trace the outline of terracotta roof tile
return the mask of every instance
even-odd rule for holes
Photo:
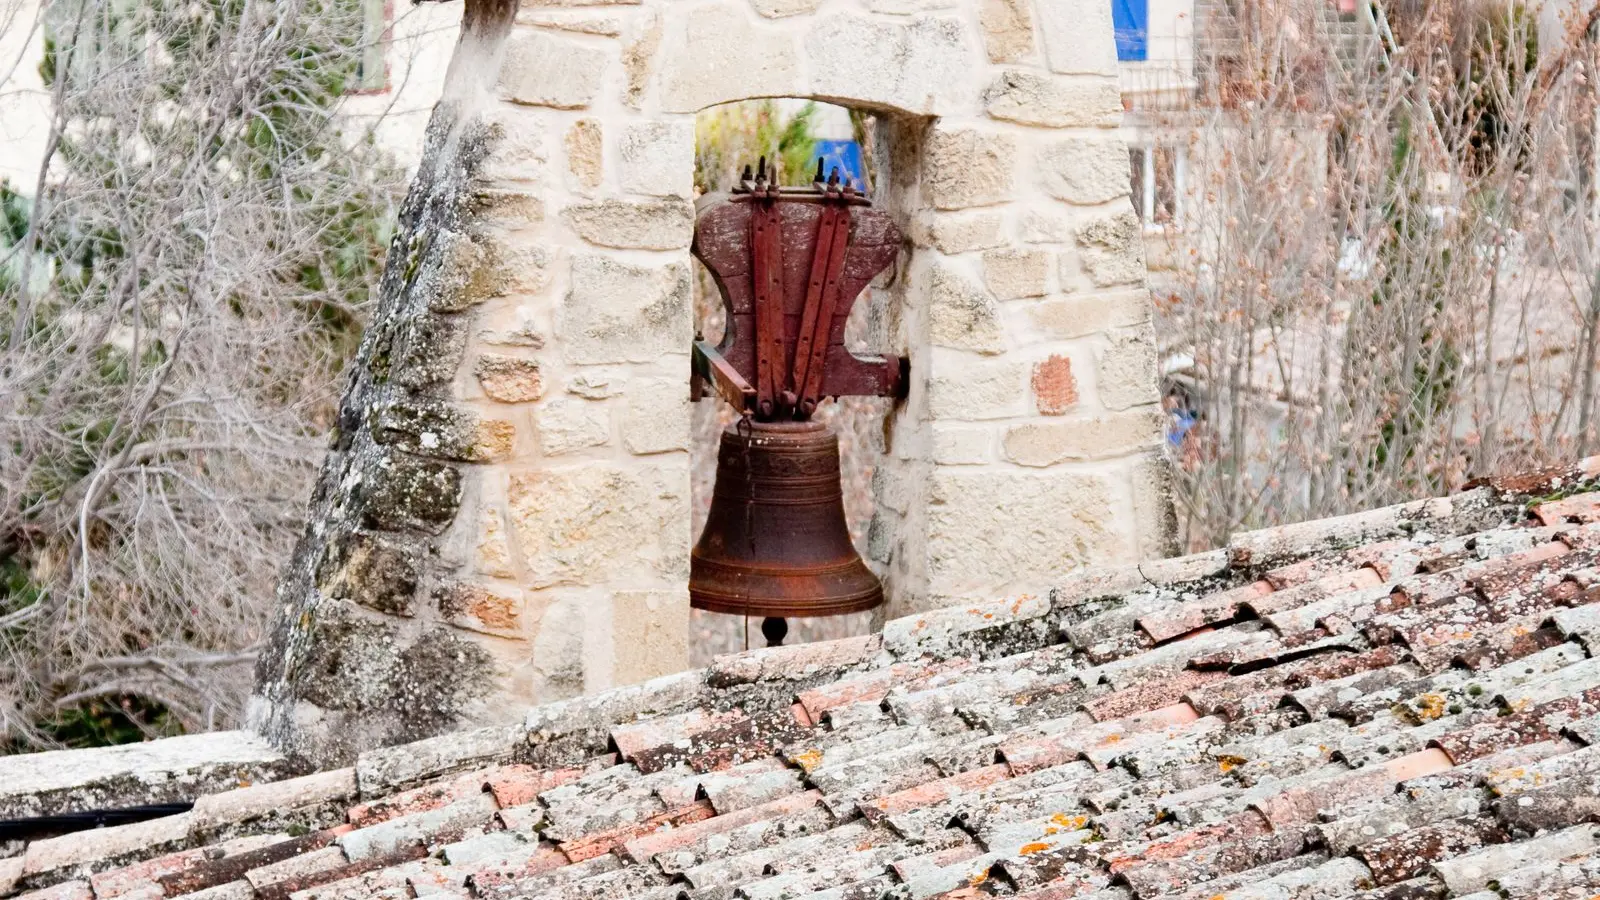
[[[55,872],[73,871],[101,860],[122,858],[134,855],[151,855],[173,849],[187,840],[191,818],[189,812],[131,824],[96,829],[35,841],[28,846],[23,856],[23,878],[28,879]]]
[[[889,623],[882,636],[737,654],[701,671],[537,708],[519,725],[481,729],[363,755],[352,769],[281,780],[281,761],[262,758],[251,786],[200,780],[194,809],[185,815],[37,841],[0,862],[0,895],[42,888],[81,898],[240,900],[422,897],[692,900],[1066,899],[1427,900],[1488,890],[1546,900],[1596,890],[1600,808],[1600,690],[1600,494],[1579,493],[1527,507],[1564,473],[1545,473],[1540,494],[1508,494],[1512,481],[1449,498],[1237,536],[1227,550],[1123,571],[1070,575],[1058,591],[925,613]],[[192,772],[197,760],[180,752],[162,772]],[[67,803],[44,786],[18,803]]]
[[[348,861],[342,850],[336,846],[326,846],[250,869],[243,873],[245,880],[258,890],[274,884],[309,881],[321,873],[341,869]]]
[[[490,826],[498,810],[493,795],[480,789],[479,793],[471,795],[448,805],[404,815],[353,830],[340,836],[336,842],[351,862],[396,852],[412,844],[446,844],[481,833]]]
[[[1600,698],[1600,690],[1588,697],[1566,697],[1537,705],[1434,738],[1429,744],[1441,749],[1458,765],[1510,748],[1550,740],[1558,736],[1563,726],[1581,717],[1594,714],[1596,705],[1593,698]]]
[[[1431,864],[1492,844],[1501,843],[1509,838],[1504,826],[1492,815],[1477,814],[1425,825],[1397,834],[1355,846],[1351,852],[1368,866],[1377,885],[1388,885],[1414,878],[1425,873]]]
[[[1447,890],[1443,884],[1435,878],[1424,876],[1419,878],[1383,887],[1373,888],[1352,894],[1352,900],[1439,900],[1447,895]]]
[[[280,815],[287,811],[326,804],[341,804],[356,797],[357,787],[354,768],[344,768],[202,796],[196,800],[192,813],[191,828],[200,831],[273,815]]]
[[[1554,525],[1566,523],[1588,523],[1600,520],[1600,495],[1588,493],[1562,499],[1543,502],[1534,506],[1532,512],[1546,525]]]
[[[73,880],[26,893],[20,896],[19,900],[93,900],[94,896],[88,880]]]
[[[1542,898],[1572,896],[1579,897],[1593,896],[1600,884],[1600,861],[1591,856],[1580,859],[1555,862],[1539,861],[1499,875],[1496,879],[1496,889],[1504,897],[1532,900]]]
[[[213,853],[204,853],[204,859],[177,871],[160,875],[157,879],[169,897],[196,892],[246,878],[248,873],[325,848],[352,827],[344,825],[298,837],[274,840],[262,846],[230,853],[220,847]]]
[[[1432,864],[1432,870],[1445,884],[1448,890],[1458,895],[1466,895],[1485,888],[1500,875],[1517,870],[1533,863],[1550,862],[1593,852],[1600,844],[1596,837],[1596,826],[1582,825],[1518,841],[1493,846]]]
[[[630,841],[666,830],[708,820],[716,814],[709,801],[700,800],[685,805],[669,808],[640,821],[623,824],[561,843],[558,848],[573,862],[581,862],[617,851]]]

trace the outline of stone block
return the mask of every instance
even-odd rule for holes
[[[967,426],[936,423],[931,426],[932,462],[942,465],[979,465],[993,461],[995,436],[992,426]]]
[[[477,333],[478,340],[485,344],[500,347],[511,347],[543,349],[546,340],[538,320],[539,311],[530,304],[519,304],[514,306],[500,305],[480,319],[479,324],[486,326]]]
[[[1003,418],[1026,413],[1028,371],[1024,362],[1010,360],[999,360],[990,362],[977,362],[959,366],[943,365],[929,380],[927,402],[930,416],[936,419],[956,419],[979,420]]]
[[[580,41],[537,31],[515,32],[507,41],[500,76],[500,88],[502,95],[516,103],[575,110],[588,106],[599,92],[608,60],[605,52]]]
[[[1081,263],[1097,287],[1106,287],[1122,284],[1137,284],[1145,282],[1146,274],[1142,226],[1137,216],[1130,209],[1113,215],[1100,218],[1084,226],[1078,234],[1078,243],[1084,248]]]
[[[1044,589],[1075,568],[1125,561],[1130,549],[1110,524],[1116,499],[1109,481],[1097,475],[1067,474],[1016,474],[984,470],[936,469],[930,480],[927,561],[930,594],[960,595],[981,592],[988,596],[1010,589]]]
[[[1151,315],[1151,304],[1147,293],[1141,289],[1098,295],[1077,295],[1040,301],[1027,307],[1027,317],[1036,335],[1047,340],[1069,339],[1102,332],[1110,328],[1129,326],[1149,322]]]
[[[627,382],[622,423],[622,438],[627,449],[634,454],[650,454],[689,449],[691,440],[690,430],[691,408],[688,396],[688,386],[684,379],[652,378],[637,378]]]
[[[588,597],[580,595],[553,598],[542,607],[532,653],[533,679],[532,690],[542,703],[581,695],[585,689],[585,663],[584,642],[586,610],[594,601]]]
[[[653,70],[653,65],[661,44],[663,32],[662,17],[659,12],[652,12],[645,20],[636,23],[622,52],[622,62],[626,79],[624,102],[629,108],[636,110],[641,109]]]
[[[1059,355],[1053,355],[1035,364],[1032,377],[1032,386],[1036,409],[1040,415],[1060,416],[1075,406],[1079,399],[1077,382],[1073,372],[1070,358]]]
[[[865,5],[868,10],[875,13],[897,15],[908,15],[956,8],[961,0],[865,0]]]
[[[622,189],[630,193],[688,198],[692,196],[695,161],[695,127],[692,118],[679,121],[642,123],[625,127],[618,148],[620,180]]]
[[[566,361],[578,364],[595,364],[656,361],[664,353],[682,353],[689,347],[693,334],[689,276],[685,265],[674,263],[658,266],[635,266],[598,254],[578,254],[572,261],[571,287],[557,311],[557,331]]]
[[[397,339],[398,351],[395,359],[373,360],[374,374],[380,379],[386,378],[404,387],[415,389],[452,380],[464,353],[467,338],[464,321],[456,315],[423,314],[415,317],[403,326]]]
[[[942,253],[953,255],[1003,246],[1007,243],[1003,231],[1003,217],[1000,212],[984,211],[969,213],[944,213],[928,214],[913,227],[919,244],[930,245]]]
[[[979,7],[979,19],[988,58],[993,63],[1017,62],[1030,56],[1035,52],[1033,21],[1031,8],[1032,0],[981,0]]]
[[[491,399],[502,402],[515,403],[535,401],[543,397],[544,389],[540,368],[536,361],[498,354],[486,353],[479,356],[474,367],[475,374],[482,389]]]
[[[613,685],[618,686],[638,683],[689,668],[689,598],[686,590],[662,590],[658,591],[619,591],[613,595]]]
[[[477,547],[477,570],[483,574],[500,578],[514,578],[516,574],[514,561],[500,510],[486,505],[480,510]]]
[[[1042,250],[997,249],[986,251],[983,256],[985,282],[990,292],[998,299],[1004,300],[1044,296],[1049,288],[1047,282],[1051,259],[1049,252]]]
[[[929,270],[929,317],[930,339],[934,345],[975,351],[986,354],[1003,353],[1007,347],[998,304],[983,288],[969,280],[949,264],[936,264]]]
[[[586,13],[575,14],[561,11],[520,10],[516,17],[517,24],[543,29],[612,37],[620,36],[622,27],[620,19],[615,16]]]
[[[318,590],[328,599],[354,602],[386,614],[409,617],[414,615],[414,598],[426,552],[421,542],[355,531],[326,546],[316,574]]]
[[[380,707],[391,699],[387,686],[394,672],[401,643],[397,622],[377,621],[375,617],[358,615],[348,606],[326,604],[307,622],[301,635],[308,643],[299,664],[310,666],[323,677],[305,680],[302,698],[325,710]]]
[[[643,0],[518,0],[521,15],[530,10],[545,8],[572,8],[589,7],[628,6],[639,5]]]
[[[904,467],[881,465],[874,468],[871,483],[874,500],[877,506],[904,514],[910,510],[912,501],[911,486]]]
[[[1040,174],[1041,184],[1049,195],[1076,205],[1098,205],[1114,199],[1129,197],[1129,164],[1126,145],[1116,134],[1099,139],[1065,138],[1044,144],[1038,155],[1036,168]]]
[[[468,212],[478,223],[513,230],[543,222],[545,217],[545,207],[542,192],[537,189],[512,189],[483,187],[474,190],[469,201]]]
[[[809,14],[821,6],[822,0],[752,0],[752,4],[758,13],[767,18],[782,18],[797,15]]]
[[[866,558],[877,563],[887,564],[892,561],[895,547],[895,533],[900,522],[900,517],[881,509],[875,509],[868,526]]]
[[[1159,453],[1151,453],[1141,457],[1135,462],[1133,472],[1133,508],[1138,538],[1138,548],[1141,559],[1154,559],[1175,556],[1179,551],[1177,536],[1178,525],[1174,496],[1172,464]]]
[[[1115,77],[1118,72],[1110,4],[1078,4],[1046,0],[1036,5],[1048,66],[1054,72],[1066,74],[1095,74]]]
[[[756,24],[732,4],[700,4],[681,14],[681,26],[663,42],[660,76],[661,107],[668,112],[695,112],[705,107],[737,99],[766,96],[791,96],[799,94],[800,69],[795,37],[786,31]]]
[[[525,602],[522,592],[514,588],[463,583],[456,583],[442,586],[435,590],[434,597],[439,612],[444,620],[459,628],[500,637],[525,639],[523,616]]]
[[[569,393],[591,400],[600,400],[620,395],[628,382],[628,375],[621,371],[601,369],[586,369],[566,379],[565,390]]]
[[[1073,240],[1073,226],[1071,220],[1065,215],[1055,210],[1029,209],[1022,214],[1020,224],[1021,237],[1024,242],[1034,244],[1062,244]]]
[[[512,453],[515,431],[510,421],[483,418],[473,411],[441,400],[419,399],[388,402],[377,409],[373,429],[374,440],[422,456],[481,463],[503,460]]]
[[[542,179],[548,157],[547,145],[548,127],[541,111],[509,104],[501,104],[484,114],[489,122],[493,138],[490,152],[480,165],[477,176],[485,181],[504,182],[538,182]]]
[[[928,134],[923,161],[922,185],[929,201],[937,208],[946,210],[994,204],[1010,200],[1013,189],[1013,173],[1017,149],[1015,141],[1008,135],[970,129],[944,129],[936,125]],[[1123,172],[1124,191],[1127,191],[1127,175]]]
[[[1157,378],[1157,350],[1153,328],[1147,325],[1114,332],[1106,349],[1101,353],[1098,365],[1097,392],[1102,405],[1113,410],[1124,410],[1132,407],[1156,402],[1159,398]]]
[[[516,294],[539,294],[547,288],[551,279],[551,269],[556,253],[555,249],[546,245],[539,239],[526,234],[514,235],[500,234],[495,239],[482,241],[487,257],[480,273],[489,287],[492,296],[504,296]]]
[[[631,578],[686,577],[689,543],[688,480],[686,467],[643,467],[596,463],[512,475],[508,493],[510,518],[527,573],[526,584],[535,588],[606,583],[624,568]]]
[[[566,133],[564,140],[568,170],[579,185],[588,188],[598,187],[602,183],[604,170],[603,157],[603,126],[598,120],[584,119],[573,123]]]
[[[964,110],[968,100],[967,80],[955,74],[973,71],[977,63],[967,27],[958,17],[917,17],[905,25],[844,13],[817,18],[805,38],[806,56],[811,77],[811,95],[886,106],[914,114],[948,114]],[[740,96],[762,96],[748,91]]]
[[[1149,449],[1161,439],[1161,419],[1155,411],[1149,409],[1118,413],[1087,419],[1076,419],[1021,424],[1010,427],[1004,437],[1005,458],[1020,465],[1035,467],[1045,467],[1068,461],[1111,458]]]
[[[1115,79],[1106,77],[1071,77],[1047,75],[1013,68],[1001,74],[984,93],[985,110],[992,118],[1045,127],[1115,127],[1122,121],[1123,109],[1119,85]]]
[[[375,466],[363,474],[364,489],[363,522],[367,527],[392,531],[416,530],[432,534],[440,534],[453,520],[461,502],[461,476],[456,466],[447,463],[423,459],[392,451],[377,460]]]
[[[581,399],[558,397],[543,405],[536,416],[540,446],[546,456],[556,456],[591,447],[607,444],[611,436],[609,415],[606,406]]]
[[[578,204],[565,208],[562,216],[568,227],[589,243],[599,246],[626,249],[668,250],[688,248],[693,236],[693,208],[687,200],[669,200],[636,202],[609,200]]]
[[[434,236],[436,251],[427,255],[428,262],[418,265],[416,281],[411,290],[428,298],[428,306],[431,311],[445,313],[461,312],[499,293],[493,268],[488,263],[490,253],[464,233],[453,231],[441,231]]]

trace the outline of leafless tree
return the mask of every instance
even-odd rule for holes
[[[331,0],[139,0],[50,0],[40,22],[12,21],[9,27],[46,30],[45,73],[55,115],[36,181],[7,194],[10,233],[0,232],[0,661],[0,749],[48,745],[88,704],[122,705],[153,726],[196,730],[225,726],[240,713],[278,568],[300,530],[310,481],[331,425],[339,371],[358,337],[369,287],[377,275],[399,176],[364,135],[340,131],[337,104],[360,63],[361,4]]]
[[[1191,547],[1213,545],[1237,529],[1344,513],[1454,490],[1470,477],[1577,458],[1596,451],[1596,323],[1600,313],[1595,177],[1596,46],[1593,15],[1538,27],[1533,10],[1516,3],[1431,0],[1339,16],[1326,0],[1218,0],[1198,64],[1200,87],[1191,105],[1162,114],[1167,130],[1188,144],[1190,182],[1182,232],[1172,233],[1178,266],[1158,291],[1159,324],[1171,376],[1169,404],[1195,422],[1179,446],[1181,517]]]

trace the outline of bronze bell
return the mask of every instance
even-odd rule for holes
[[[812,421],[740,421],[726,427],[721,438],[713,499],[706,525],[691,555],[690,596],[693,607],[715,612],[776,617],[836,615],[872,609],[884,600],[881,585],[853,548],[843,510],[838,438],[826,424]]]
[[[825,424],[809,421],[821,401],[844,395],[904,397],[906,360],[856,358],[844,345],[845,324],[856,296],[899,255],[902,239],[890,216],[875,209],[835,172],[824,182],[820,163],[811,188],[780,187],[763,160],[758,171],[747,170],[733,195],[706,195],[698,202],[693,251],[714,276],[726,311],[726,335],[718,346],[697,339],[692,348],[692,395],[696,400],[708,389],[728,401],[742,416],[722,433],[713,499],[707,524],[691,555],[689,591],[693,607],[714,612],[767,617],[762,629],[771,644],[781,643],[785,616],[822,616],[869,610],[883,602],[883,588],[853,548],[843,511],[838,438]]]

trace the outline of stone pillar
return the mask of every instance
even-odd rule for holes
[[[848,0],[819,15],[816,0],[467,0],[464,28],[341,411],[338,434],[313,500],[310,524],[281,586],[281,619],[262,658],[253,721],[289,753],[328,766],[367,746],[519,717],[526,705],[652,677],[686,666],[689,527],[688,368],[695,112],[710,105],[757,96],[814,97],[878,111],[892,171],[883,198],[913,238],[893,280],[892,333],[913,362],[912,394],[894,416],[890,455],[879,470],[871,555],[886,574],[895,613],[962,598],[1044,588],[1075,566],[1124,561],[1159,548],[1164,522],[1149,453],[1159,439],[1148,303],[1128,190],[1108,9],[1102,0]]]
[[[1045,591],[1071,569],[1170,554],[1174,528],[1166,465],[1159,452],[1162,431],[1141,229],[1129,202],[1128,151],[1116,132],[1122,113],[1107,5],[1075,0],[1009,0],[976,4],[987,62],[972,73],[962,105],[931,121],[899,119],[889,139],[895,148],[893,204],[904,212],[914,249],[900,285],[901,343],[913,360],[913,391],[894,417],[891,452],[875,475],[877,512],[869,538],[869,556],[887,572],[890,617],[978,598]]]

